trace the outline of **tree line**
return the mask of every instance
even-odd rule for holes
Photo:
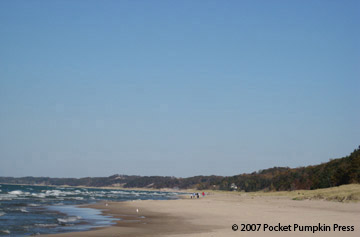
[[[165,176],[142,176],[114,175],[107,177],[64,178],[34,177],[23,177],[19,178],[9,177],[0,177],[0,183],[17,184],[48,185],[88,186],[92,187],[115,186],[127,188],[168,188],[189,189],[189,188],[201,190],[206,189],[247,191],[245,192],[262,190],[267,191],[285,191],[301,189],[314,189],[330,187],[353,183],[360,183],[360,146],[351,153],[351,154],[345,157],[337,159],[333,159],[328,162],[317,165],[296,168],[282,167],[275,167],[248,174],[242,174],[228,177],[218,176],[197,176],[185,178],[180,178]]]

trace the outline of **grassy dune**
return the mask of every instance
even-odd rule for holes
[[[347,202],[355,202],[360,201],[360,184],[347,184],[349,185],[344,185],[336,187],[312,190],[297,190],[291,191],[269,192],[261,192],[263,191],[249,193],[250,195],[255,196],[287,196],[295,200],[301,200],[310,199],[308,200],[317,199],[322,199],[330,201]]]

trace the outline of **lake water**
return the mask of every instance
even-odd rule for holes
[[[101,215],[101,211],[90,208],[80,208],[78,205],[93,203],[106,200],[110,201],[153,200],[160,200],[177,199],[176,193],[168,192],[146,191],[139,191],[112,189],[82,188],[21,185],[10,185],[0,184],[0,235],[22,236],[42,234],[58,233],[76,231],[82,231],[97,227],[112,225],[116,219],[109,216]]]

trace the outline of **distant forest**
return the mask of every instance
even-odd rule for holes
[[[276,167],[263,170],[249,174],[242,174],[229,177],[215,176],[197,176],[186,178],[182,178],[158,176],[140,176],[114,175],[107,177],[66,178],[32,177],[12,178],[14,177],[0,177],[0,183],[15,184],[50,185],[60,185],[79,186],[102,187],[107,186],[129,188],[154,188],[158,189],[162,188],[195,189],[235,190],[240,191],[257,191],[261,190],[268,191],[285,191],[301,189],[314,189],[330,187],[353,183],[360,183],[360,145],[359,148],[354,150],[350,155],[342,158],[333,159],[328,162],[317,165],[297,168],[281,167]]]

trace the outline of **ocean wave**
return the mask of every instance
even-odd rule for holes
[[[2,233],[9,234],[11,233],[10,230],[1,230]]]
[[[47,190],[45,193],[46,196],[56,196],[54,197],[61,196],[65,196],[64,192],[60,190]]]
[[[79,200],[84,200],[84,198],[82,197],[75,197],[72,199]]]
[[[107,195],[101,194],[96,194],[93,196],[100,197],[105,197]]]
[[[24,213],[28,213],[29,211],[28,212],[25,208],[21,208],[20,211]]]
[[[65,204],[62,202],[57,203],[51,204],[54,206],[61,206]]]
[[[5,212],[0,212],[0,216],[2,216],[6,214]]]
[[[128,196],[129,192],[121,191],[110,191],[110,193],[115,194],[127,194]]]
[[[7,193],[9,194],[16,195],[21,195],[25,193],[19,190],[15,190]]]
[[[47,196],[43,193],[32,193],[31,196],[40,198],[44,198]]]
[[[35,224],[35,226],[40,227],[55,227],[59,225],[57,224],[48,224],[38,223],[40,224]]]
[[[12,200],[18,196],[11,194],[0,194],[0,200]]]
[[[70,216],[72,217],[62,218],[57,218],[57,221],[61,224],[72,222],[76,222],[78,220],[82,218],[78,216]]]
[[[48,197],[60,197],[73,196],[81,194],[81,190],[80,192],[75,192],[79,190],[71,191],[65,191],[54,189],[56,190],[46,190],[45,195]]]

